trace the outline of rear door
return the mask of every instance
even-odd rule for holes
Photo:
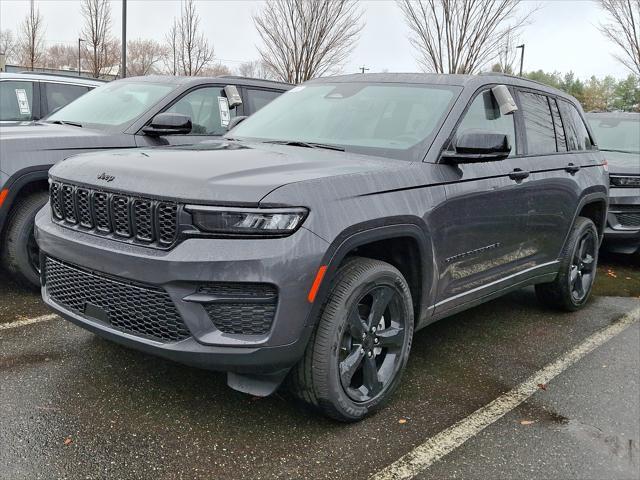
[[[435,210],[431,218],[434,223],[434,240],[440,273],[437,314],[482,297],[501,288],[502,281],[528,268],[521,249],[527,240],[528,184],[526,161],[522,158],[521,143],[517,121],[519,113],[502,116],[491,90],[488,88],[479,92],[471,102],[458,125],[455,137],[466,131],[502,133],[507,135],[512,147],[511,156],[504,160],[462,164],[442,164],[445,181],[446,202]]]
[[[251,115],[263,107],[282,94],[282,91],[261,88],[249,87],[244,87],[245,97],[245,115]]]
[[[574,105],[567,101],[538,91],[518,89],[518,99],[522,114],[525,158],[530,175],[529,182],[534,191],[528,200],[528,229],[530,234],[524,246],[527,258],[534,266],[544,266],[557,260],[573,220],[583,189],[582,182],[586,173],[581,169],[597,164],[597,157],[591,152],[592,144],[591,139],[579,113]]]
[[[90,88],[86,86],[51,82],[41,82],[41,111],[40,118],[43,118],[73,101],[88,92]]]

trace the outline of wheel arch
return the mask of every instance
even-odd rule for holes
[[[572,230],[578,217],[585,217],[591,219],[596,225],[600,241],[602,242],[606,225],[606,220],[608,208],[608,195],[604,192],[593,192],[583,196],[578,204],[571,223],[571,227],[568,231],[563,244],[563,250],[568,241]]]
[[[1,189],[7,189],[8,193],[0,208],[0,237],[3,235],[11,212],[17,200],[23,196],[36,191],[46,191],[48,187],[48,173],[50,166],[40,166],[36,167],[31,167],[20,170],[12,175]]]
[[[320,310],[328,297],[335,274],[347,258],[354,255],[386,261],[399,269],[409,284],[413,298],[416,328],[425,323],[429,312],[425,307],[431,304],[432,289],[435,284],[434,277],[436,275],[431,237],[424,223],[420,218],[411,216],[401,216],[380,219],[355,225],[345,230],[332,242],[323,259],[322,264],[327,267],[326,272],[311,310],[308,323],[313,325],[318,318]],[[398,250],[385,250],[384,247],[397,246]],[[409,258],[401,258],[404,253],[409,254]]]

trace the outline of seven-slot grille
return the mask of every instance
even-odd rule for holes
[[[78,227],[87,232],[106,235],[112,234],[115,239],[137,242],[161,248],[171,247],[177,239],[178,227],[178,205],[173,203],[91,189],[58,182],[50,182],[50,199],[52,218],[59,223],[71,227]]]

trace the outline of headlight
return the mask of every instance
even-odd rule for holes
[[[308,210],[304,208],[293,208],[273,209],[269,208],[251,209],[240,208],[188,205],[185,209],[192,214],[194,225],[202,231],[206,232],[231,235],[287,235],[296,231],[307,216]]]
[[[614,187],[627,187],[629,188],[640,187],[640,176],[622,176],[610,175],[610,185]]]

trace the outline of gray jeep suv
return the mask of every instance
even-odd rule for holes
[[[41,249],[43,300],[65,318],[115,342],[187,364],[227,372],[230,387],[256,395],[269,395],[287,378],[292,391],[330,417],[345,421],[357,420],[381,407],[396,389],[408,357],[414,331],[447,316],[530,284],[545,305],[573,311],[587,303],[592,287],[607,208],[608,178],[601,152],[597,151],[576,99],[532,81],[496,75],[371,74],[318,79],[294,88],[232,129],[224,139],[188,147],[128,150],[80,155],[57,165],[50,171],[50,203],[36,218],[36,237]]]
[[[0,128],[0,263],[13,278],[28,286],[39,287],[37,246],[33,237],[33,225],[36,212],[46,203],[48,170],[54,164],[69,156],[83,152],[163,145],[193,144],[217,138],[224,134],[232,123],[258,110],[292,86],[284,83],[230,76],[207,77],[144,76],[121,79],[99,87],[40,121],[25,125]]]

